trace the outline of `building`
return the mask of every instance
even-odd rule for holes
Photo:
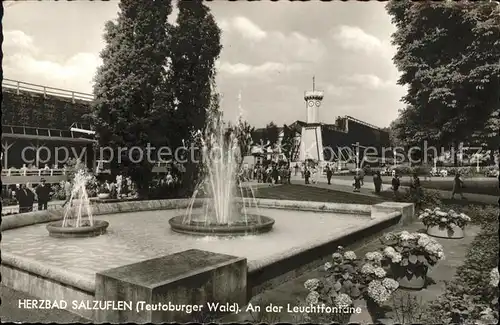
[[[290,160],[294,162],[303,162],[307,160],[312,160],[318,162],[356,162],[360,162],[369,155],[381,157],[384,148],[390,148],[389,133],[380,128],[350,116],[338,117],[334,123],[324,123],[320,118],[320,110],[324,96],[324,92],[317,90],[313,78],[313,90],[304,92],[304,97],[306,109],[306,121],[298,120],[288,126],[295,134],[293,142],[294,146],[293,155]],[[268,159],[272,156],[272,160],[281,159],[281,143],[284,133],[283,128],[279,128],[279,140],[272,154],[266,153]],[[254,138],[258,138],[260,134],[264,134],[265,128],[256,129]],[[370,148],[369,152],[364,148]]]

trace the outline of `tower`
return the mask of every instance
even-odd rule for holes
[[[306,103],[306,111],[307,115],[306,124],[302,127],[299,154],[300,161],[305,161],[309,159],[319,162],[324,161],[322,137],[322,127],[319,121],[319,110],[325,92],[316,90],[315,85],[315,79],[313,76],[313,90],[304,92],[304,99]]]
[[[324,96],[324,91],[319,91],[315,89],[315,77],[313,77],[313,87],[312,91],[306,91],[304,94],[304,99],[306,103],[306,112],[307,114],[306,123],[311,124],[315,123],[319,123],[319,109],[321,105],[322,100]]]

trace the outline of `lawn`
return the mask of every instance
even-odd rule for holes
[[[254,190],[256,198],[305,201],[328,202],[341,203],[364,204],[372,205],[386,201],[381,198],[367,196],[354,193],[318,188],[294,184],[286,184],[279,186],[261,187]],[[245,196],[250,196],[247,192]]]

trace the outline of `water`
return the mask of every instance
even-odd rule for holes
[[[244,197],[244,188],[237,185],[237,179],[240,172],[242,159],[240,147],[240,142],[244,136],[250,136],[241,131],[243,127],[242,116],[238,118],[237,123],[232,127],[222,122],[222,114],[217,111],[208,118],[208,123],[205,134],[198,132],[195,139],[202,145],[204,178],[202,182],[196,187],[185,215],[183,222],[188,223],[196,222],[208,225],[231,225],[237,223],[261,222],[259,217],[250,220],[247,210],[252,207],[258,208],[255,200],[253,187],[247,186],[251,193],[251,198],[243,200],[237,205],[234,200],[236,195]],[[205,193],[210,199],[205,202],[202,215],[192,213],[195,200],[201,193]]]
[[[94,222],[89,198],[86,189],[86,185],[91,178],[91,177],[85,170],[81,169],[75,174],[74,182],[73,180],[71,195],[66,207],[63,220],[62,227],[76,227],[93,226]]]

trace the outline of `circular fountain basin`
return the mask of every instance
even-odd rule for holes
[[[92,226],[88,225],[77,227],[62,227],[63,221],[58,221],[49,223],[46,227],[51,237],[66,238],[72,238],[95,237],[101,235],[105,233],[109,225],[107,221],[98,220],[94,220]]]
[[[241,221],[229,224],[224,224],[214,223],[208,224],[204,221],[205,217],[201,214],[192,216],[190,223],[184,223],[185,217],[184,215],[177,216],[170,219],[169,222],[172,230],[178,233],[203,236],[238,236],[262,234],[270,231],[275,223],[274,219],[265,216],[255,215],[247,215],[247,221],[241,220]]]

